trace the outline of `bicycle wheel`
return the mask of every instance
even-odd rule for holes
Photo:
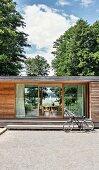
[[[63,125],[63,130],[66,132],[68,132],[72,130],[73,128],[73,121],[66,121]]]
[[[82,123],[83,130],[86,131],[90,131],[94,130],[94,123],[90,120],[84,120]]]

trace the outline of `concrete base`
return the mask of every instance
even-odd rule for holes
[[[28,129],[32,130],[30,129],[36,129],[34,130],[39,129],[43,130],[41,129],[47,129],[45,130],[49,129],[60,130],[61,128],[61,130],[63,129],[63,125],[66,121],[66,119],[54,120],[46,119],[48,120],[44,119],[40,120],[39,118],[39,120],[37,119],[33,120],[35,119],[0,119],[0,127],[2,127],[1,130],[4,126],[5,127],[8,129],[26,129],[24,130]],[[95,127],[95,128],[99,128],[99,123],[97,122],[98,123],[94,123]],[[76,125],[74,129],[77,129]]]

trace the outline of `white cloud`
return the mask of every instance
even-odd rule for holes
[[[93,3],[95,1],[93,0],[81,0],[81,2],[82,6],[87,7]]]
[[[96,12],[99,13],[99,9],[97,9]]]
[[[66,0],[58,0],[56,4],[59,5],[63,6],[70,5],[70,2]]]
[[[43,5],[33,5],[31,6],[27,6],[24,11],[25,13],[25,15],[24,16],[26,25],[25,32],[29,34],[29,42],[36,45],[38,49],[39,48],[47,48],[52,47],[54,41],[70,27],[70,26],[75,24],[75,23],[78,19],[78,17],[76,17],[73,15],[66,15],[69,17],[67,18],[57,13],[56,11],[52,9],[47,6]]]
[[[36,51],[32,54],[27,55],[32,57],[38,54],[41,55],[47,59],[48,63],[51,63],[51,61],[54,57],[51,53],[53,50],[53,42],[58,38],[69,28],[75,24],[78,19],[78,17],[71,15],[64,14],[64,15],[58,13],[56,9],[52,9],[45,5],[40,5],[42,4],[37,5],[27,6],[24,10],[24,17],[26,25],[24,32],[26,32],[29,36],[28,38],[30,43],[33,45],[36,45],[36,49],[37,47],[38,51]],[[46,51],[40,51],[41,48],[45,48],[48,50]]]

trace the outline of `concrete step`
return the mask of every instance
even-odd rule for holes
[[[9,130],[63,130],[63,124],[59,125],[61,124],[57,125],[53,124],[52,125],[50,124],[46,125],[42,124],[44,125],[37,124],[39,125],[17,125],[19,124],[15,125],[14,124],[12,125],[8,125],[5,127]],[[73,129],[73,130],[78,129],[78,127],[76,124]]]
[[[28,123],[26,122],[31,123],[39,123],[37,122],[41,123],[44,122],[44,123],[48,122],[46,123],[55,122],[53,123],[58,122],[64,122],[68,119],[63,119],[55,120],[57,119],[53,120],[49,120],[43,119],[40,120],[36,119],[38,120],[32,119],[31,120],[29,119],[30,120],[24,119],[0,119],[0,123],[12,123],[10,122],[15,123]]]
[[[45,126],[50,125],[61,125],[67,120],[15,120],[17,119],[13,120],[9,120],[5,119],[7,120],[0,120],[0,127],[4,127],[8,125],[22,125],[26,126],[27,125],[32,125],[30,126],[35,125],[47,125]]]
[[[9,130],[45,130],[43,129],[48,130],[52,130],[50,129],[55,130],[62,130],[63,129],[63,125],[8,125],[5,127]]]

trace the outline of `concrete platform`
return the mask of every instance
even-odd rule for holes
[[[30,129],[30,130],[32,129],[36,130],[36,129],[40,130],[39,129],[43,130],[41,129],[47,129],[45,130],[50,129],[59,130],[63,129],[63,125],[66,121],[68,119],[51,119],[53,120],[49,119],[0,119],[0,127],[6,127],[8,129],[21,129],[25,130]],[[99,123],[94,123],[95,127],[95,128],[99,128]],[[75,128],[77,128],[76,126]]]

